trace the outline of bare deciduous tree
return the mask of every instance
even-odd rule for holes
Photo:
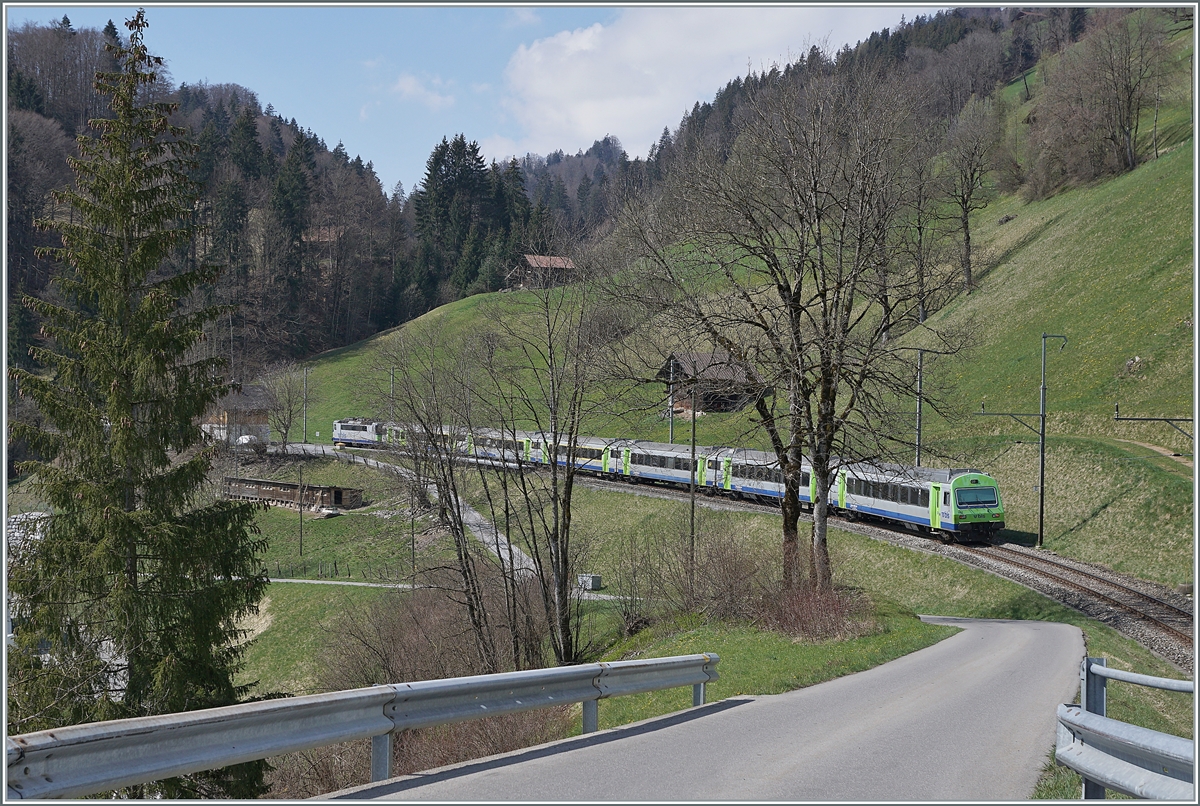
[[[916,324],[920,300],[937,298],[919,290],[909,263],[896,260],[893,245],[914,124],[903,85],[867,71],[822,69],[765,83],[747,102],[748,123],[726,161],[701,145],[687,155],[690,170],[678,172],[648,201],[627,200],[620,223],[628,244],[642,260],[629,293],[639,305],[673,314],[678,324],[722,347],[750,378],[759,379],[756,413],[783,471],[783,584],[788,590],[800,587],[799,504],[803,453],[811,464],[816,493],[808,576],[813,587],[828,589],[833,580],[826,539],[830,495],[838,467],[849,457],[884,456],[895,427],[894,400],[911,393],[917,353],[886,334]]]
[[[287,453],[290,431],[297,420],[303,416],[306,404],[310,404],[317,399],[317,389],[312,383],[306,380],[303,366],[293,362],[286,362],[277,365],[267,372],[260,383],[266,395],[268,404],[267,416],[269,427],[277,433],[283,453]]]
[[[436,324],[411,323],[397,333],[381,348],[375,375],[387,379],[383,405],[394,414],[405,435],[400,458],[416,467],[415,474],[435,490],[440,519],[451,535],[454,550],[453,589],[460,604],[466,608],[478,667],[484,674],[502,671],[479,564],[495,561],[472,536],[467,523],[466,476],[473,471],[463,462],[461,451],[472,429],[468,402],[470,398],[470,370],[461,341],[441,333]]]
[[[1124,170],[1132,170],[1138,163],[1136,147],[1141,113],[1153,97],[1156,85],[1155,79],[1163,68],[1165,57],[1165,31],[1161,15],[1150,10],[1134,14],[1123,13],[1117,8],[1100,13],[1102,27],[1086,39],[1084,49],[1088,80],[1104,113],[1105,133]]]
[[[1031,164],[1025,194],[1033,198],[1042,198],[1065,186],[1132,169],[1140,162],[1137,147],[1140,119],[1146,106],[1157,101],[1167,63],[1165,48],[1165,17],[1155,9],[1144,9],[1132,14],[1120,9],[1107,9],[1096,14],[1096,27],[1076,47],[1066,51],[1045,85],[1030,132]]]
[[[992,164],[992,153],[999,140],[1000,131],[992,102],[972,95],[960,112],[951,122],[947,136],[946,153],[950,174],[948,193],[956,209],[959,230],[962,238],[961,265],[964,289],[969,294],[974,286],[970,215],[986,207],[990,200],[985,181]]]
[[[528,462],[519,451],[509,466],[497,469],[495,496],[486,486],[494,520],[501,518],[528,549],[539,582],[555,660],[560,664],[578,662],[589,651],[580,638],[580,600],[576,583],[576,566],[582,548],[572,506],[581,436],[594,433],[611,413],[614,400],[620,398],[612,386],[598,394],[599,383],[604,374],[606,350],[621,329],[588,280],[587,259],[575,252],[568,237],[555,228],[537,233],[532,246],[540,253],[573,258],[578,271],[570,288],[551,281],[531,283],[532,289],[504,298],[503,311],[485,312],[483,319],[490,324],[477,337],[475,359],[481,370],[474,390],[476,403],[490,424],[501,432],[503,439],[516,440],[517,431],[534,431],[541,446],[540,457]]]

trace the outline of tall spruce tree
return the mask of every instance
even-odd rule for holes
[[[213,499],[204,487],[214,456],[198,424],[205,411],[231,388],[220,376],[222,359],[197,357],[203,327],[227,310],[195,304],[192,291],[216,278],[218,270],[175,263],[195,234],[190,224],[199,188],[189,176],[191,147],[168,121],[173,105],[143,102],[162,60],[149,54],[142,40],[147,23],[141,10],[128,23],[129,43],[112,45],[118,71],[97,74],[96,90],[111,101],[111,119],[91,120],[97,139],[79,138],[80,158],[71,160],[77,187],[56,196],[73,214],[38,223],[61,234],[62,247],[46,251],[65,267],[57,283],[61,304],[26,297],[25,303],[41,315],[49,345],[34,351],[50,375],[11,370],[21,394],[35,401],[48,427],[40,431],[13,425],[13,436],[30,440],[44,459],[19,468],[33,474],[51,513],[16,539],[10,534],[9,590],[17,621],[16,646],[8,652],[8,732],[13,734],[96,720],[159,714],[236,703],[249,692],[233,682],[244,648],[238,620],[255,612],[266,584],[252,505]],[[252,797],[263,792],[263,762],[135,787],[127,795]]]

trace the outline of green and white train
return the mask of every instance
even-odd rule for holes
[[[777,502],[784,496],[784,479],[775,454],[749,449],[714,446],[697,446],[694,472],[690,446],[619,438],[579,437],[572,452],[564,444],[551,451],[543,435],[533,432],[507,432],[479,429],[469,433],[446,430],[441,437],[456,453],[481,462],[566,465],[569,460],[579,471],[605,478],[636,483],[646,482],[688,487],[693,481],[703,493]],[[970,541],[986,539],[1004,528],[1004,512],[997,481],[980,470],[966,468],[928,468],[889,464],[851,463],[839,468],[829,495],[831,513],[854,519],[869,518],[936,535],[944,540]],[[404,425],[356,418],[334,422],[333,443],[344,446],[407,446],[408,440]],[[799,497],[802,508],[810,509],[816,496],[815,481],[808,460],[802,461]]]

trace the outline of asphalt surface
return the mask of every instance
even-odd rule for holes
[[[961,627],[962,631],[936,645],[858,674],[781,695],[735,698],[627,726],[326,795],[321,799],[418,799],[448,801],[512,800],[765,801],[1015,800],[1029,798],[1055,739],[1056,705],[1075,701],[1084,643],[1077,627],[1055,623],[925,617],[927,621]]]

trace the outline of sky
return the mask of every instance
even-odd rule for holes
[[[388,193],[399,181],[407,194],[421,181],[429,154],[440,140],[461,133],[478,144],[486,160],[584,150],[606,135],[616,135],[631,158],[644,157],[665,126],[673,130],[696,102],[708,102],[731,79],[793,60],[816,44],[834,51],[919,14],[935,14],[938,6],[753,4],[721,5],[477,5],[161,4],[147,3],[146,46],[166,61],[173,83],[236,83],[257,93],[259,102],[320,136],[331,150],[340,140],[349,154],[371,162]],[[102,28],[111,18],[120,32],[139,6],[4,3],[9,31],[26,23],[47,24],[68,15],[74,28]]]

